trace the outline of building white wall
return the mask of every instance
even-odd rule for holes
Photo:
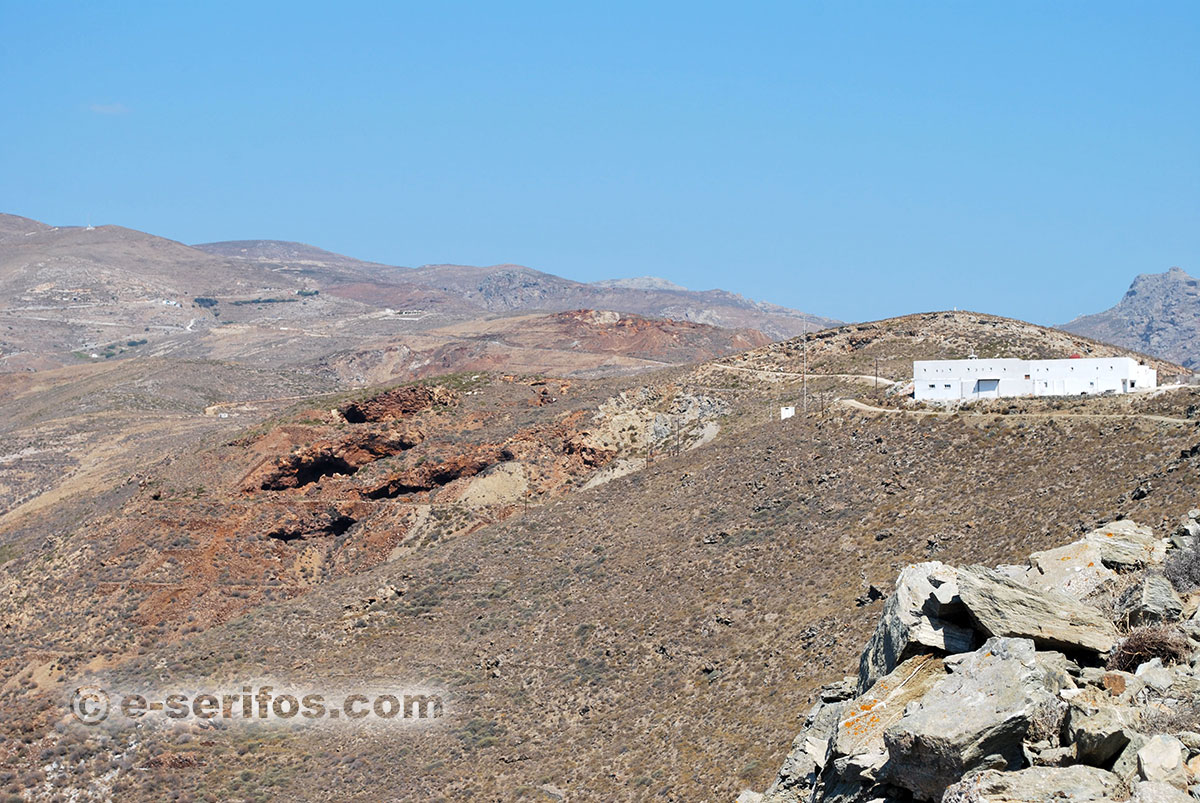
[[[997,359],[940,360],[914,361],[914,397],[919,400],[948,400],[1026,396],[1048,396],[1135,392],[1156,387],[1157,379],[1155,370],[1131,358],[1087,358],[1043,360]]]

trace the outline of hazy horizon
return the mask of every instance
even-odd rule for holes
[[[316,5],[182,8],[135,4],[117,10],[52,3],[0,10],[7,29],[21,32],[0,55],[10,108],[22,110],[0,162],[0,200],[10,212],[58,225],[117,224],[190,243],[242,239],[287,239],[389,265],[517,263],[580,281],[654,275],[693,289],[717,288],[843,320],[865,320],[927,309],[969,308],[1053,325],[1112,306],[1136,274],[1196,268],[1199,159],[1193,140],[1200,114],[1195,37],[1200,31],[1200,9],[1190,4],[922,5],[918,13],[881,4],[763,5],[731,12],[688,5],[573,7],[528,3],[494,9],[463,5],[371,7],[329,15]]]

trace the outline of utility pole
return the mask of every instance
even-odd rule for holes
[[[875,359],[875,370],[874,387],[877,391],[878,388],[879,374],[879,368],[878,364],[880,359],[877,356]]]
[[[808,359],[807,336],[807,313],[803,313],[802,324],[803,337],[804,341],[803,346],[803,371],[802,375],[803,389],[803,412],[806,419],[808,410],[807,397]]]

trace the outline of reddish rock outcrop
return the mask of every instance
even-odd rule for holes
[[[450,405],[457,402],[458,396],[453,390],[439,386],[410,385],[391,389],[368,399],[347,404],[340,409],[342,415],[349,423],[382,422],[391,421],[407,417],[436,405]]]
[[[444,486],[458,479],[473,476],[494,464],[510,458],[510,454],[500,447],[492,445],[484,445],[467,451],[445,456],[441,459],[428,460],[388,476],[385,481],[363,491],[363,497],[371,499],[381,499],[428,491]]]
[[[330,475],[352,475],[364,466],[381,458],[391,456],[416,446],[425,438],[421,430],[410,427],[354,431],[336,439],[319,440],[252,470],[243,483],[244,490],[282,490],[305,486]]]

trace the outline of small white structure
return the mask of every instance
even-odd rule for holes
[[[1020,396],[1054,396],[1133,392],[1155,388],[1157,384],[1157,371],[1131,358],[1076,358],[1043,360],[995,359],[935,360],[914,362],[914,398],[918,400],[963,400]]]
[[[780,408],[780,420],[785,420],[794,416],[795,414],[795,406],[785,406]]]

